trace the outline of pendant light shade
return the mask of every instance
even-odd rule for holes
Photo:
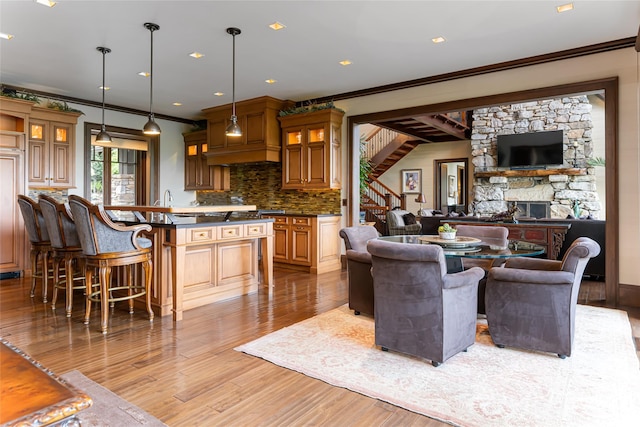
[[[102,88],[102,119],[101,130],[98,134],[96,138],[96,142],[101,143],[111,143],[112,141],[110,135],[106,132],[104,115],[105,111],[105,94],[106,90],[105,79],[105,59],[107,53],[111,52],[111,49],[104,47],[96,47],[97,50],[102,53]]]
[[[235,36],[241,34],[241,30],[234,27],[230,27],[225,30],[228,34],[232,35],[233,39],[233,46],[232,69],[232,109],[231,124],[227,127],[225,132],[227,136],[242,136],[242,131],[240,127],[237,123],[237,120],[235,104]]]
[[[159,25],[152,23],[145,23],[144,27],[149,30],[151,35],[150,74],[150,103],[148,121],[144,126],[143,131],[144,135],[159,135],[161,132],[159,125],[155,121],[153,110],[153,78],[154,74],[153,69],[153,32],[159,29]]]

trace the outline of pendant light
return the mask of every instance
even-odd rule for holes
[[[106,90],[105,79],[105,60],[106,54],[111,52],[111,49],[104,47],[97,47],[96,49],[101,52],[103,57],[102,66],[102,121],[101,130],[98,134],[96,138],[96,143],[111,143],[112,141],[110,135],[106,132],[104,115],[105,111],[105,94]]]
[[[152,23],[145,23],[144,26],[146,28],[150,31],[151,35],[150,75],[150,99],[149,118],[148,122],[144,125],[143,132],[146,135],[158,135],[162,132],[159,126],[154,120],[153,105],[153,62],[153,32],[159,29],[159,25]]]
[[[227,127],[225,132],[227,136],[242,136],[242,131],[240,127],[237,123],[236,109],[235,104],[235,36],[241,34],[241,30],[234,27],[230,27],[225,30],[228,34],[232,35],[233,39],[232,80],[232,109],[231,124]]]

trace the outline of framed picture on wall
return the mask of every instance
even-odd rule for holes
[[[409,194],[414,193],[422,193],[422,169],[405,169],[401,171],[401,193]]]
[[[456,186],[457,188],[456,177],[453,175],[448,175],[448,197],[455,197],[456,193]]]

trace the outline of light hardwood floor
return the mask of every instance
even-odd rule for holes
[[[69,320],[65,317],[62,297],[55,312],[41,301],[40,293],[33,299],[29,297],[29,281],[24,279],[0,280],[0,335],[22,349],[48,368],[59,374],[75,369],[150,413],[170,426],[298,426],[302,425],[355,426],[445,426],[440,422],[305,376],[233,350],[236,346],[302,320],[337,307],[347,302],[347,280],[345,271],[315,275],[275,269],[276,290],[272,300],[263,292],[185,311],[183,322],[175,325],[169,316],[149,322],[143,309],[130,316],[124,303],[116,307],[110,318],[110,333],[104,337],[99,331],[99,310],[93,310],[89,327],[82,324],[84,303],[80,294],[76,296],[73,315]],[[583,282],[579,302],[602,305],[603,283]],[[636,347],[640,349],[640,309],[629,310]]]

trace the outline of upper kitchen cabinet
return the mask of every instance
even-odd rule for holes
[[[324,109],[311,112],[283,116],[279,118],[282,129],[282,161],[283,189],[341,189],[341,128],[344,112],[336,109]]]
[[[75,166],[75,136],[77,120],[81,113],[55,111],[45,108],[33,107],[29,120],[28,141],[28,184],[30,188],[75,188],[74,172]]]
[[[206,155],[208,151],[207,130],[202,130],[183,134],[185,146],[185,177],[184,190],[230,190],[230,172],[229,167],[223,166],[213,166],[208,164]]]
[[[206,154],[209,165],[221,165],[225,164],[259,162],[266,161],[281,162],[280,126],[277,117],[280,110],[288,108],[294,104],[290,101],[283,101],[267,96],[236,102],[236,115],[243,134],[239,137],[226,137],[225,130],[229,124],[232,112],[232,104],[209,108],[202,111],[208,120],[208,150]]]

